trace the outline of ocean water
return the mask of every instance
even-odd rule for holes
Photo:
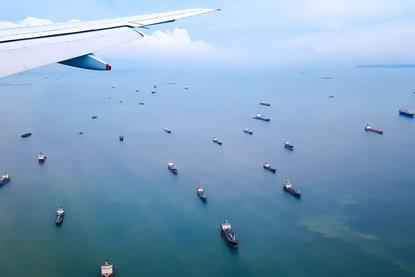
[[[277,69],[271,70],[191,69],[137,70],[100,73],[55,66],[56,70],[38,70],[0,80],[0,172],[9,171],[13,180],[0,188],[0,276],[99,276],[99,267],[108,258],[114,265],[118,276],[415,276],[415,120],[398,116],[399,107],[415,108],[414,69],[307,69]],[[220,236],[218,226],[225,218],[230,221],[240,240],[240,247],[236,251],[229,248]],[[282,191],[282,182],[288,178],[303,192],[303,198],[299,200]],[[61,227],[54,225],[55,210],[61,205],[67,214]],[[195,189],[200,183],[205,187],[209,198],[205,205],[196,197]],[[383,136],[363,131],[367,122],[384,130]],[[269,161],[278,168],[276,175],[262,169],[263,161]],[[251,118],[258,111],[272,118],[269,124]],[[171,159],[179,167],[179,174],[175,177],[166,168]],[[49,157],[44,165],[39,165],[35,159],[41,150]],[[283,148],[284,139],[289,139],[295,146],[293,153]],[[212,143],[213,135],[224,141],[222,147]],[[255,133],[251,137],[242,132],[245,126]],[[33,137],[21,139],[20,134],[31,131]],[[259,106],[260,101],[271,102],[271,107]],[[162,131],[165,126],[173,130],[171,136]],[[125,136],[124,143],[117,140],[120,133]],[[156,83],[157,94],[150,93]],[[320,79],[328,74],[333,80]]]

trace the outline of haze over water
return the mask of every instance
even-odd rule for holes
[[[99,276],[99,266],[108,258],[114,265],[118,276],[415,276],[415,205],[413,199],[415,192],[414,152],[415,120],[397,116],[399,107],[415,109],[414,69],[309,69],[303,74],[300,69],[235,71],[227,70],[184,70],[180,69],[116,71],[106,74],[59,67],[56,73],[33,71],[0,81],[0,116],[2,123],[0,138],[0,172],[9,171],[13,180],[0,188],[0,276]],[[230,250],[219,234],[218,225],[225,219],[230,220],[241,244],[238,251]],[[303,197],[299,201],[281,190],[282,182],[288,178],[301,190]],[[56,227],[54,221],[55,211],[62,204],[66,213],[62,226]],[[201,183],[209,195],[205,205],[196,197],[195,189]],[[383,136],[363,131],[366,122],[385,131]],[[253,120],[252,116],[259,112],[271,117],[270,123]],[[178,176],[172,175],[166,168],[171,159],[179,168]],[[39,165],[35,159],[40,150],[49,157],[44,165]],[[276,175],[262,169],[265,160],[277,167]],[[287,151],[282,145],[287,138],[296,146],[293,152]],[[212,143],[213,135],[224,141],[222,147]],[[34,134],[29,138],[21,140],[20,135],[28,131]],[[255,133],[251,136],[242,133],[246,126]],[[270,102],[271,108],[257,105],[262,101]],[[168,126],[173,132],[170,136],[162,131]],[[322,76],[332,76],[333,80],[321,80]],[[117,141],[120,134],[125,136],[124,142]],[[157,94],[150,93],[156,83]],[[5,83],[32,84],[16,86]]]

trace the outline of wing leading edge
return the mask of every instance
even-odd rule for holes
[[[84,62],[89,60],[91,53],[131,41],[140,38],[144,36],[139,29],[158,24],[172,22],[181,19],[215,11],[214,9],[189,9],[186,10],[153,14],[92,21],[54,24],[42,26],[7,29],[0,30],[0,78],[49,64],[58,62],[72,66],[77,66],[76,61],[84,61],[79,67],[86,68],[85,64],[95,64],[95,63]],[[101,66],[88,68],[93,69],[101,70]],[[104,65],[103,70],[111,68]],[[101,61],[106,64],[106,63],[96,57],[97,62]],[[84,56],[86,58],[73,59]]]

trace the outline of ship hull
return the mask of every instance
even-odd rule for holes
[[[400,110],[399,115],[406,117],[413,118],[414,118],[414,113],[407,112],[401,111]]]

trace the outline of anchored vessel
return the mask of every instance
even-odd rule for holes
[[[231,224],[226,220],[220,225],[220,229],[222,236],[228,244],[229,245],[232,247],[237,248],[239,243],[236,234],[233,232]]]
[[[266,102],[260,102],[260,105],[266,106],[270,107],[268,106],[271,106],[271,104]]]
[[[415,112],[408,109],[401,108],[399,111],[399,115],[413,118],[415,114]]]
[[[365,128],[365,131],[373,132],[379,134],[383,134],[383,131],[379,129],[374,128],[374,127],[369,124],[367,124]]]
[[[284,143],[284,147],[289,150],[292,151],[294,150],[294,146],[292,144],[291,145],[289,141],[285,141]]]
[[[178,169],[173,162],[168,162],[168,168],[173,174],[177,174],[178,173]]]
[[[101,266],[101,277],[112,277],[113,275],[113,265],[111,264],[107,261]]]
[[[276,168],[272,167],[271,164],[270,164],[267,162],[265,162],[263,166],[263,168],[272,172],[272,173],[276,173]]]
[[[164,132],[168,133],[169,134],[173,133],[172,132],[169,128],[165,127],[167,128],[164,128]]]
[[[199,186],[196,190],[196,192],[198,196],[202,201],[206,202],[207,200],[207,195],[203,187],[201,186]]]
[[[246,128],[242,131],[244,131],[244,133],[251,135],[253,134],[253,132],[247,128]]]
[[[23,134],[22,133],[21,138],[26,138],[31,136],[32,134],[29,132]]]
[[[9,182],[10,180],[11,179],[9,174],[7,173],[5,174],[3,174],[0,178],[0,185],[3,185]]]
[[[63,222],[64,216],[64,211],[63,207],[59,207],[57,210],[56,215],[55,223],[59,225],[60,224]]]
[[[222,141],[220,141],[217,137],[213,137],[213,142],[219,145],[222,145]]]
[[[288,180],[286,180],[283,184],[283,190],[290,193],[291,194],[296,197],[299,198],[301,197],[301,195],[300,191],[293,187],[293,184]]]
[[[40,163],[44,163],[46,160],[47,158],[48,157],[40,152],[38,156],[38,162]]]
[[[269,122],[270,120],[270,118],[268,118],[259,113],[254,116],[252,117],[255,119],[264,121]]]

